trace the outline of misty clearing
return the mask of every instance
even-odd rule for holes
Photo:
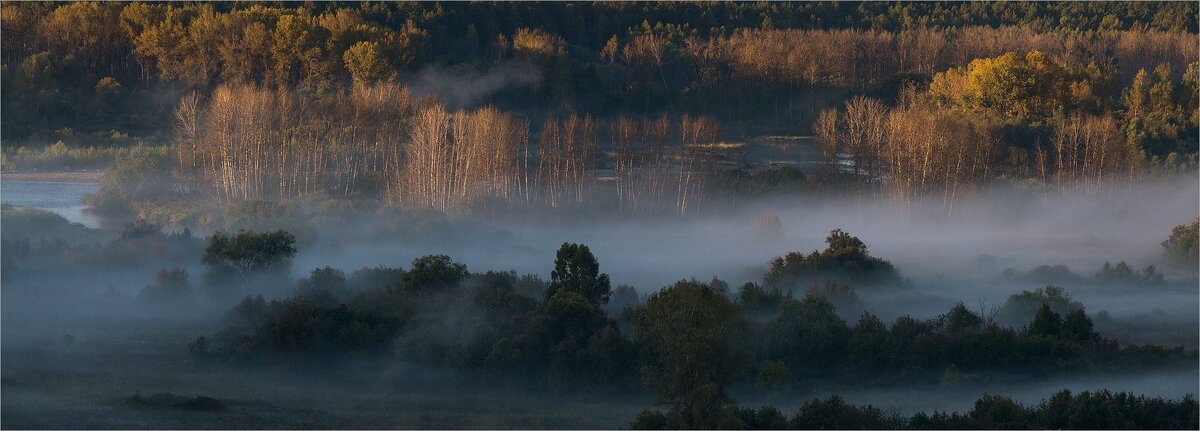
[[[1196,2],[391,3],[5,3],[0,6],[0,145],[0,429],[1199,429],[1200,423],[1200,41]]]

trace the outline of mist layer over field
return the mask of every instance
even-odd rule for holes
[[[893,261],[918,287],[897,294],[941,296],[947,301],[984,302],[996,307],[1012,292],[1039,286],[1005,282],[1001,275],[1005,268],[1028,270],[1039,265],[1065,265],[1081,274],[1090,275],[1107,262],[1125,261],[1138,268],[1157,263],[1161,266],[1163,227],[1183,223],[1198,210],[1200,190],[1196,178],[1139,184],[1107,194],[1089,195],[1069,190],[1052,198],[1001,188],[961,203],[948,217],[941,202],[918,202],[908,205],[868,198],[848,199],[797,197],[756,202],[702,217],[657,219],[612,217],[555,220],[535,223],[512,219],[469,221],[487,227],[486,235],[453,235],[428,242],[380,241],[362,238],[366,244],[344,245],[349,241],[335,239],[297,257],[297,269],[328,265],[350,270],[363,266],[396,265],[430,253],[445,253],[475,269],[513,269],[520,273],[548,274],[553,265],[548,257],[564,242],[588,243],[616,284],[630,284],[644,294],[682,278],[707,280],[715,276],[733,284],[760,280],[772,258],[794,251],[808,252],[824,248],[824,238],[831,229],[842,229],[864,239],[873,254]],[[1146,312],[1157,308],[1194,314],[1197,294],[1190,290],[1160,295],[1122,294],[1096,289],[1071,290],[1091,309],[1118,312]],[[784,230],[780,236],[760,233],[759,220],[764,214],[778,215]],[[872,312],[930,314],[924,310],[897,310],[890,306]],[[930,310],[945,311],[944,301],[929,304]],[[1168,275],[1188,278],[1187,272]]]
[[[1005,267],[1024,271],[1041,264],[1063,264],[1086,277],[1106,262],[1126,261],[1135,267],[1161,262],[1164,227],[1183,222],[1196,213],[1198,189],[1196,178],[1141,184],[1100,196],[1067,191],[1053,199],[1001,188],[959,203],[949,216],[939,202],[919,202],[906,206],[882,200],[799,197],[759,201],[703,216],[683,219],[613,218],[560,219],[535,222],[514,218],[452,220],[440,240],[319,236],[296,256],[292,276],[300,277],[313,267],[329,265],[349,271],[378,265],[401,266],[419,256],[444,252],[476,271],[510,269],[547,276],[555,249],[563,242],[587,243],[615,284],[631,284],[644,296],[680,278],[723,279],[734,285],[761,279],[771,258],[790,252],[819,249],[828,230],[839,228],[863,238],[873,254],[893,261],[908,282],[905,286],[858,291],[861,307],[887,321],[904,314],[929,319],[959,302],[984,310],[998,308],[1009,295],[1045,284],[1004,278]],[[137,293],[157,267],[134,267],[79,273],[37,272],[5,283],[3,309],[4,421],[14,426],[53,427],[69,424],[92,427],[286,426],[291,427],[620,427],[651,399],[647,394],[564,397],[511,385],[485,386],[447,373],[379,358],[364,358],[299,369],[252,368],[196,362],[186,356],[186,341],[222,330],[222,318],[233,302],[201,298],[178,304],[148,304]],[[1033,405],[1056,389],[1125,391],[1174,399],[1197,391],[1195,368],[1137,373],[1056,377],[1051,379],[993,378],[960,386],[917,386],[910,389],[874,389],[830,383],[796,389],[787,395],[765,396],[744,388],[733,391],[745,404],[770,403],[789,411],[812,398],[840,392],[850,402],[870,403],[896,413],[969,409],[971,401],[985,393],[1001,393]],[[1167,284],[1152,291],[1082,282],[1064,288],[1092,314],[1104,309],[1115,319],[1149,321],[1150,327],[1131,330],[1128,341],[1196,344],[1198,296],[1193,273],[1166,270]],[[210,396],[225,401],[226,409],[210,412],[140,410],[129,406],[126,397],[161,393]],[[758,222],[764,213],[779,216],[783,233],[765,234]],[[204,271],[197,259],[183,266],[197,275]]]

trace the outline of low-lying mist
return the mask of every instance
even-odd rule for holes
[[[630,284],[645,294],[684,277],[707,281],[714,276],[735,285],[760,280],[771,259],[792,251],[807,252],[824,248],[824,238],[834,228],[849,232],[866,242],[872,255],[891,260],[915,286],[902,293],[945,298],[923,310],[898,310],[886,303],[872,312],[928,314],[959,301],[999,306],[1009,294],[1040,285],[1005,280],[1001,273],[1007,268],[1026,271],[1040,265],[1064,265],[1087,278],[1106,262],[1124,261],[1137,268],[1154,265],[1170,280],[1190,286],[1196,274],[1164,266],[1162,243],[1172,226],[1190,221],[1200,210],[1200,187],[1195,177],[1144,182],[1107,193],[1086,193],[1079,188],[1036,194],[1024,189],[999,186],[984,194],[959,200],[950,214],[941,201],[897,202],[881,197],[795,197],[766,199],[693,217],[656,219],[614,216],[530,222],[516,217],[493,219],[465,219],[458,223],[487,227],[486,234],[453,235],[420,242],[371,240],[326,242],[298,255],[295,267],[302,272],[325,264],[351,271],[362,266],[401,265],[425,254],[448,254],[474,270],[512,269],[520,273],[548,274],[552,268],[551,255],[564,241],[589,245],[616,284]],[[1069,290],[1091,310],[1122,314],[1165,310],[1195,315],[1197,296],[1194,289],[1167,289],[1154,295],[1120,294],[1111,289],[1080,286]],[[764,231],[759,220],[768,213],[779,217],[783,232]]]
[[[542,79],[542,69],[528,62],[510,61],[480,71],[470,68],[449,69],[444,67],[431,66],[422,69],[403,80],[413,95],[418,98],[429,96],[433,97],[451,109],[471,108],[477,106],[494,94],[513,88],[524,88],[539,84]]]
[[[993,186],[987,193],[956,199],[953,210],[937,199],[902,203],[882,196],[791,196],[756,200],[685,217],[628,216],[617,213],[554,217],[504,216],[451,216],[419,235],[379,235],[355,228],[363,219],[312,226],[316,234],[298,249],[288,282],[248,287],[241,293],[284,299],[296,293],[294,280],[327,265],[350,273],[362,267],[408,267],[415,257],[445,253],[475,272],[511,270],[547,278],[554,267],[555,251],[565,242],[587,244],[614,287],[631,284],[642,298],[680,279],[726,280],[733,296],[744,282],[762,282],[773,257],[822,249],[831,230],[841,229],[865,241],[871,254],[894,263],[904,283],[854,288],[855,303],[837,312],[851,326],[865,310],[888,324],[905,313],[919,319],[935,318],[959,302],[989,318],[1013,295],[1053,284],[1025,274],[1042,265],[1066,265],[1073,277],[1057,283],[1095,319],[1097,332],[1126,344],[1150,343],[1196,349],[1200,302],[1194,269],[1167,265],[1161,244],[1173,226],[1193,220],[1200,211],[1200,185],[1195,177],[1143,182],[1101,194],[1074,189],[1035,193],[1024,187]],[[211,297],[198,293],[183,301],[154,302],[139,294],[161,267],[184,267],[194,285],[204,284],[205,267],[197,256],[132,265],[33,270],[4,283],[3,319],[5,420],[33,427],[61,424],[41,417],[96,417],[96,422],[71,422],[97,427],[194,426],[193,418],[129,406],[133,397],[160,393],[212,397],[227,407],[206,417],[227,426],[357,427],[620,427],[653,400],[649,393],[561,397],[510,382],[496,385],[442,370],[396,360],[389,354],[293,368],[285,357],[265,367],[205,362],[188,356],[188,344],[198,337],[213,337],[225,331],[230,310],[244,295]],[[1167,368],[1150,371],[1033,377],[964,376],[964,383],[885,388],[825,381],[771,396],[740,385],[730,392],[743,405],[773,404],[787,413],[814,398],[840,393],[849,402],[875,405],[895,414],[968,409],[984,393],[1001,394],[1031,406],[1059,389],[1125,391],[1177,400],[1199,391],[1196,369]],[[1165,281],[1151,286],[1102,283],[1092,276],[1106,263],[1125,262],[1136,270],[1154,264]],[[431,414],[386,414],[384,405],[396,405],[406,412],[430,410]],[[464,421],[463,411],[484,412]],[[800,298],[808,286],[800,285],[793,292]],[[470,306],[453,311],[470,317]]]

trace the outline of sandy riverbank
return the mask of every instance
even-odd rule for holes
[[[0,181],[43,181],[66,182],[99,182],[104,173],[103,171],[71,171],[51,172],[4,172],[0,173]]]

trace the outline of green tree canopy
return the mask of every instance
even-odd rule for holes
[[[983,114],[1004,120],[1027,121],[1042,121],[1065,111],[1070,101],[1071,75],[1067,69],[1040,51],[1032,51],[1023,56],[1011,52],[995,58],[984,58],[973,60],[964,68],[954,68],[935,75],[930,86],[930,95],[939,106],[957,108],[969,113]]]
[[[1168,239],[1161,244],[1168,259],[1173,263],[1188,266],[1195,268],[1199,265],[1198,259],[1200,259],[1200,218],[1197,219],[1188,224],[1177,225],[1173,229]]]
[[[611,293],[611,284],[608,274],[600,273],[598,262],[586,245],[570,243],[564,243],[557,252],[555,262],[555,267],[551,274],[550,284],[546,294],[549,299],[557,292],[561,290],[577,293],[589,301],[598,304],[607,303]]]
[[[1034,317],[1042,305],[1048,305],[1053,312],[1062,315],[1074,310],[1080,310],[1084,306],[1079,302],[1074,300],[1063,288],[1053,285],[1046,285],[1045,287],[1030,291],[1024,291],[1010,296],[997,312],[997,319],[1002,322],[1013,324],[1028,321]]]
[[[413,260],[412,267],[404,276],[404,288],[415,290],[446,290],[456,288],[462,280],[466,279],[469,274],[466,265],[453,261],[448,255],[427,255]]]
[[[173,180],[168,170],[169,160],[160,155],[134,155],[118,158],[111,169],[103,176],[95,204],[99,211],[113,213],[132,212],[131,203],[137,200],[157,200],[169,196],[172,192],[171,185]]]
[[[749,351],[745,346],[746,324],[739,307],[708,285],[694,281],[679,281],[650,296],[642,310],[635,316],[633,324],[636,337],[649,351],[654,359],[643,367],[643,381],[658,391],[659,402],[673,405],[672,416],[682,428],[713,428],[719,425],[719,414],[728,400],[725,390],[746,367],[751,359]]]
[[[886,260],[870,255],[865,244],[858,238],[835,228],[826,239],[827,248],[823,251],[813,251],[809,256],[796,251],[774,259],[768,272],[764,277],[764,284],[768,286],[782,286],[811,281],[823,277],[842,278],[861,282],[874,283],[898,281],[900,277],[892,264]]]
[[[255,233],[254,231],[240,231],[234,236],[219,231],[211,237],[203,255],[203,262],[211,267],[229,266],[243,274],[265,271],[283,271],[289,268],[293,257],[297,252],[294,235],[286,231],[279,230],[274,232]]]
[[[355,44],[345,51],[343,57],[346,69],[350,72],[354,85],[368,85],[380,82],[395,79],[397,72],[393,66],[387,61],[382,50],[377,42],[362,41]]]

